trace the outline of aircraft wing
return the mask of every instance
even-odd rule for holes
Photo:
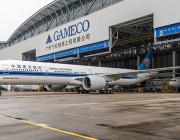
[[[137,74],[144,74],[142,73],[155,74],[153,75],[158,74],[158,72],[170,71],[178,69],[180,69],[180,66],[176,66],[178,67],[173,67],[159,68],[155,69],[141,70],[135,70],[127,72],[126,71],[124,72],[119,73],[111,74],[104,75],[104,76],[106,79],[117,80],[122,77],[125,76],[131,76],[129,75],[134,76],[136,75],[137,77]]]
[[[68,83],[72,86],[81,86],[82,84],[83,78],[85,77],[75,77],[77,78],[72,78],[69,82],[71,83]]]

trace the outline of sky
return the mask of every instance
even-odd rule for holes
[[[41,8],[45,6],[54,0],[2,0],[0,6],[0,16],[1,20],[0,25],[0,41],[7,41],[8,39],[12,34],[22,23],[36,12]]]

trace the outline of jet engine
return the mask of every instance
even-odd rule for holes
[[[176,88],[180,87],[180,77],[177,77],[169,81],[169,85],[173,87],[177,87]]]
[[[107,83],[107,80],[106,82],[105,78],[97,76],[87,76],[89,77],[85,77],[83,80],[83,88],[86,90],[100,90],[106,87]]]

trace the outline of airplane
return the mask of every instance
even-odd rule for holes
[[[175,77],[177,78],[174,78],[169,81],[169,85],[173,87],[178,88],[180,87],[180,77]]]
[[[143,61],[138,70],[129,69],[111,68],[100,67],[86,66],[77,65],[63,64],[50,63],[38,62],[23,61],[17,60],[6,60],[0,61],[0,85],[63,85],[82,86],[86,91],[95,90],[102,90],[107,87],[111,85],[117,86],[118,85],[131,85],[139,83],[147,80],[153,75],[158,74],[158,72],[170,70],[179,69],[180,67],[172,67],[153,69],[148,69],[150,64],[150,60],[153,54],[153,49],[150,49],[146,57]],[[131,76],[136,76],[134,77]]]

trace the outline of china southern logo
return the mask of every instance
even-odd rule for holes
[[[46,42],[46,44],[52,43],[50,42],[53,42],[51,36],[49,34]]]
[[[147,58],[144,60],[144,62],[146,66],[146,68],[150,68],[151,61]]]

